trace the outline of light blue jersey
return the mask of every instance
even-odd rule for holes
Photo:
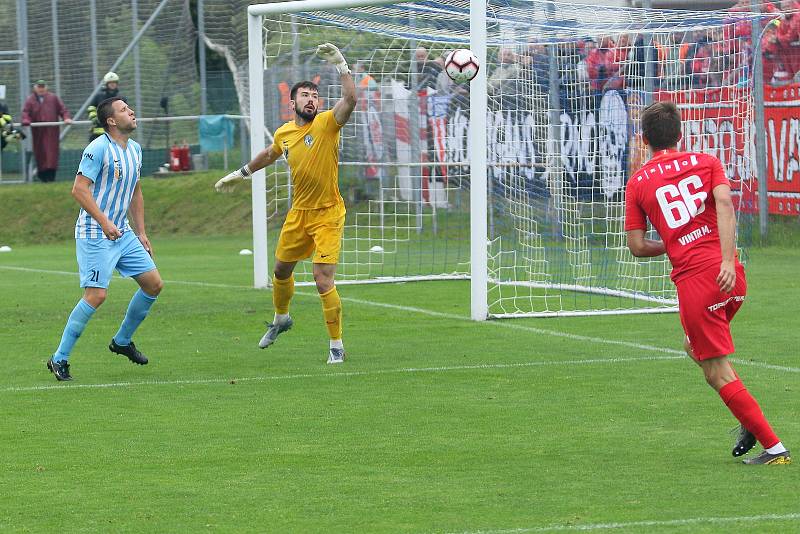
[[[112,140],[107,133],[88,144],[85,149],[77,172],[93,182],[92,191],[93,197],[99,208],[122,233],[130,231],[127,214],[135,186],[140,177],[142,157],[142,149],[136,141],[129,140],[125,149]],[[75,239],[101,239],[105,237],[101,227],[85,210],[81,209],[76,223]]]

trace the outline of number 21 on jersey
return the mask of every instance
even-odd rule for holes
[[[674,229],[684,225],[705,210],[705,201],[708,195],[705,191],[699,191],[702,187],[702,179],[697,175],[691,175],[679,181],[677,185],[667,184],[660,187],[655,191],[656,198],[669,228]]]

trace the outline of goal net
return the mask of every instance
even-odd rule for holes
[[[473,318],[675,311],[677,303],[667,258],[635,259],[625,246],[624,190],[627,179],[648,159],[637,130],[640,111],[654,100],[676,100],[685,119],[682,149],[709,153],[721,159],[734,187],[742,224],[752,203],[750,159],[751,85],[748,68],[750,24],[743,14],[682,12],[589,6],[534,0],[489,1],[479,18],[486,37],[470,30],[470,2],[458,0],[390,4],[337,2],[267,4],[250,7],[250,108],[254,141],[262,124],[269,133],[291,118],[288,90],[295,81],[309,79],[319,84],[323,109],[332,107],[342,92],[336,69],[314,57],[315,45],[331,41],[341,49],[352,69],[359,95],[357,109],[341,133],[340,186],[348,211],[336,283],[471,278]],[[257,285],[266,285],[277,236],[292,199],[290,172],[283,160],[254,181],[254,217]],[[479,52],[482,73],[468,85],[454,84],[442,70],[444,55],[459,47]],[[310,264],[298,264],[297,281],[313,283]],[[268,132],[264,144],[254,143],[253,153],[271,142]]]

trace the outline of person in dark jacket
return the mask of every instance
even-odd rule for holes
[[[56,94],[49,92],[46,82],[40,79],[33,84],[33,92],[26,100],[22,109],[21,122],[23,126],[29,126],[33,123],[40,122],[56,122],[62,120],[67,124],[72,124],[71,115],[61,99]],[[59,157],[59,126],[32,127],[32,141],[34,154],[37,164],[37,176],[41,182],[51,182],[55,180]]]

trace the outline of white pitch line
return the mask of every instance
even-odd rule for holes
[[[588,336],[517,324],[512,321],[500,320],[498,321],[484,321],[477,324],[481,326],[492,326],[579,341],[609,345],[613,345],[653,352],[678,355],[685,355],[684,351],[680,350],[626,341]],[[467,317],[451,313],[439,312],[422,308],[364,300],[346,296],[340,297],[343,302],[421,314],[429,316],[461,321],[472,321]],[[729,358],[732,362],[742,365],[786,372],[800,373],[800,367],[784,366],[737,358]],[[230,289],[254,289],[250,286],[177,280],[164,280],[168,284],[173,284]],[[71,272],[10,266],[0,266],[1,269],[50,274],[66,275],[77,277],[76,272]],[[297,291],[295,295],[318,299],[318,294],[309,292]]]
[[[226,284],[218,283],[213,283],[193,281],[165,280],[165,283],[184,285],[188,285],[204,287],[210,287],[228,289],[255,289],[251,286]],[[23,272],[64,275],[74,277],[78,277],[78,273],[71,271],[67,271],[40,269],[14,266],[13,266],[0,266],[0,269]],[[115,274],[112,278],[119,279],[123,279],[127,278]]]
[[[162,380],[131,382],[123,382],[88,384],[63,384],[39,386],[5,387],[0,392],[19,392],[76,389],[96,389],[156,385],[185,385],[216,384],[236,382],[257,382],[314,378],[331,378],[369,376],[406,373],[429,373],[471,370],[484,370],[566,365],[612,364],[633,362],[674,360],[683,358],[678,356],[650,356],[646,357],[584,359],[578,360],[559,360],[526,362],[499,364],[477,364],[473,365],[386,369],[381,370],[277,375],[256,377],[199,379],[195,380]]]
[[[507,534],[557,532],[609,530],[646,527],[666,527],[708,524],[717,525],[737,523],[750,523],[768,521],[793,521],[800,520],[800,513],[791,513],[789,514],[768,514],[752,516],[693,518],[669,520],[655,520],[574,525],[555,525],[538,527],[496,530],[466,531],[461,534]]]
[[[54,270],[50,270],[30,268],[13,266],[0,266],[0,269],[15,271],[26,272],[30,272],[48,274],[68,275],[69,276],[77,277],[78,275],[76,272],[72,271],[73,272]]]

